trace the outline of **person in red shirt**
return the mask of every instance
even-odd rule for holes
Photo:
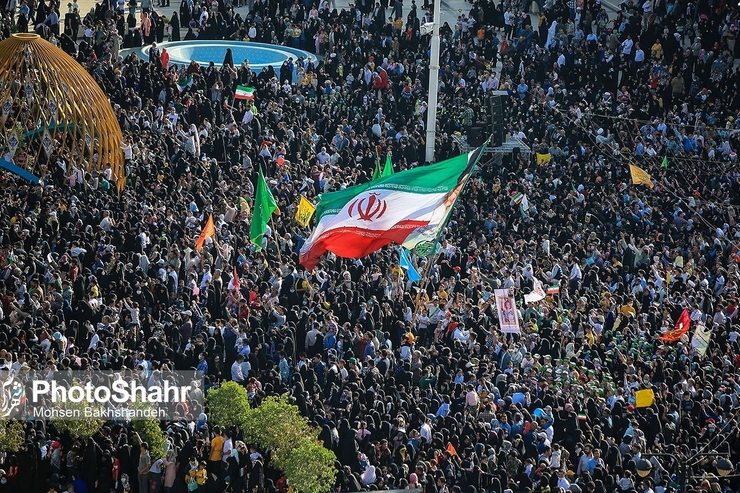
[[[113,452],[113,463],[111,471],[111,479],[117,491],[118,489],[118,482],[120,478],[120,472],[121,464],[116,452]]]

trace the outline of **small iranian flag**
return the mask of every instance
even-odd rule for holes
[[[546,293],[549,295],[559,294],[560,289],[559,285],[554,285],[549,287],[548,286]]]
[[[254,100],[254,94],[255,88],[237,85],[234,98],[236,99],[249,100]]]
[[[517,205],[521,204],[524,198],[524,194],[520,192],[517,192],[512,194],[512,198],[513,202]]]
[[[484,151],[484,146],[473,151],[445,161],[400,172],[342,190],[320,195],[316,209],[316,226],[300,250],[300,263],[310,270],[318,264],[322,255],[329,251],[342,258],[362,258],[391,243],[395,243],[422,256],[436,245],[438,233],[444,226],[457,198],[467,182],[472,170]]]
[[[182,76],[177,82],[177,85],[179,92],[183,92],[186,88],[190,87],[193,83],[193,79],[192,75]]]

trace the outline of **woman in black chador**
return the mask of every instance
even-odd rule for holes
[[[224,67],[228,66],[232,68],[234,67],[233,56],[231,48],[227,48],[224,59],[222,65]]]

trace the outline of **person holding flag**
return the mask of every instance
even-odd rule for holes
[[[255,188],[255,197],[253,207],[252,221],[250,227],[250,240],[255,246],[258,251],[264,247],[266,240],[267,227],[273,213],[280,215],[280,211],[274,198],[268,187],[261,169],[258,174],[257,184]]]

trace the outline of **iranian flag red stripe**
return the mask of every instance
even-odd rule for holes
[[[373,252],[392,242],[402,244],[409,232],[427,225],[429,223],[418,221],[410,221],[398,224],[395,228],[384,232],[363,228],[336,228],[322,235],[313,248],[323,248],[345,258],[360,258],[368,255],[367,251]]]
[[[482,152],[482,148],[446,161],[397,173],[339,191],[319,195],[316,212],[317,224],[301,249],[299,262],[310,270],[318,264],[322,255],[329,251],[346,258],[362,258],[391,243],[395,243],[411,249],[423,243],[434,245],[439,229],[443,226],[448,214]]]

